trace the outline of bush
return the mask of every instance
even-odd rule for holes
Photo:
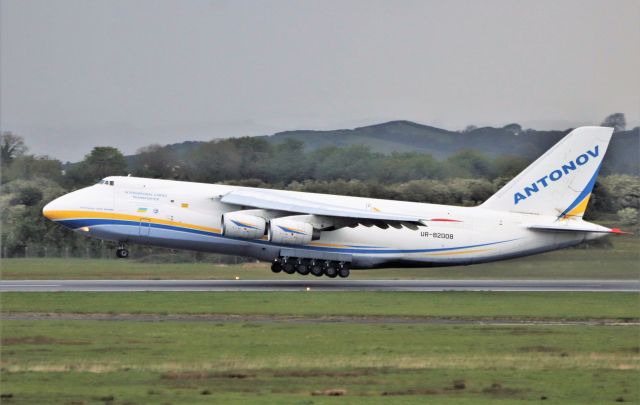
[[[32,206],[40,202],[43,197],[43,193],[37,188],[32,186],[28,186],[19,190],[16,197],[12,202],[12,204],[22,204],[26,206]]]
[[[628,207],[629,208],[624,208],[617,211],[617,215],[620,220],[623,224],[633,225],[637,223],[638,221],[638,211],[637,209]]]

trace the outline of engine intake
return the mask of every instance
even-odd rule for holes
[[[270,221],[268,236],[268,240],[273,243],[297,245],[305,245],[312,241],[314,236],[314,230],[312,225],[308,223],[292,220],[285,218],[277,218]]]
[[[244,214],[241,212],[229,212],[223,214],[221,219],[222,227],[222,234],[225,236],[249,239],[260,239],[264,236],[266,228],[266,222],[264,218],[259,217],[252,215]]]

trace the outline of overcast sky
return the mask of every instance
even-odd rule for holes
[[[474,1],[297,1],[169,1],[1,0],[0,127],[24,135],[32,152],[77,161],[95,145],[113,145],[130,154],[143,145],[234,136],[268,134],[283,130],[351,128],[400,118],[457,130],[469,124],[499,126],[516,121],[527,127],[562,129],[583,124],[597,124],[611,112],[624,112],[633,126],[640,121],[640,1]]]

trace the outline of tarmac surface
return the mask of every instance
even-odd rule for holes
[[[334,279],[311,279],[307,280],[10,280],[0,281],[0,292],[41,292],[70,291],[91,292],[178,291],[188,292],[205,291],[378,291],[409,291],[426,292],[449,291],[520,291],[525,292],[548,291],[583,292],[640,292],[640,280],[356,280]]]

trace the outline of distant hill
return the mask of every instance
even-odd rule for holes
[[[444,158],[466,149],[473,149],[491,157],[506,155],[520,156],[533,161],[570,131],[540,131],[529,129],[523,130],[517,123],[500,128],[486,127],[478,128],[465,132],[456,132],[408,121],[392,121],[385,123],[351,129],[322,131],[304,130],[288,131],[260,137],[277,144],[291,138],[304,142],[306,148],[311,150],[332,146],[366,145],[374,151],[387,154],[394,152],[409,152],[428,153],[437,158]],[[603,174],[614,173],[622,173],[640,175],[640,129],[636,127],[632,130],[619,132],[615,134],[608,151]],[[190,142],[168,145],[168,149],[184,154],[188,153],[203,142]],[[130,157],[130,161],[135,159],[135,155]]]
[[[374,151],[383,153],[400,152],[417,152],[430,153],[437,157],[446,156],[456,152],[455,148],[459,141],[460,133],[406,121],[393,121],[385,123],[352,129],[321,131],[302,130],[281,132],[268,137],[271,142],[281,142],[286,139],[296,139],[304,142],[307,148],[314,149],[329,146],[367,145]]]

